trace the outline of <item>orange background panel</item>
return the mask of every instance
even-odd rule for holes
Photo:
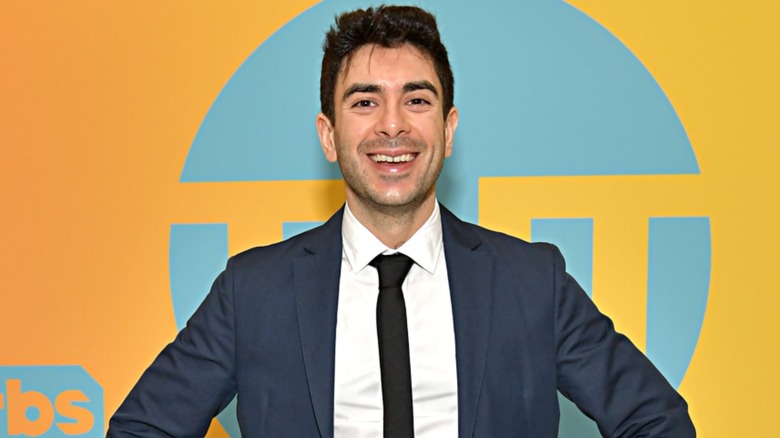
[[[110,416],[149,362],[175,334],[168,275],[168,237],[171,223],[230,222],[230,253],[280,239],[282,220],[323,220],[341,203],[341,182],[177,183],[188,149],[208,109],[233,72],[272,33],[315,2],[292,0],[283,2],[25,2],[0,2],[0,331],[0,365],[81,364],[104,388],[106,417]],[[588,216],[595,220],[594,298],[641,346],[644,342],[643,296],[619,296],[613,290],[643,290],[644,253],[624,255],[613,248],[629,231],[645,225],[647,216],[702,215],[711,217],[713,240],[711,291],[700,342],[681,390],[688,400],[701,437],[765,436],[780,405],[775,395],[780,391],[777,315],[780,299],[774,277],[780,266],[775,252],[780,242],[778,227],[780,111],[780,3],[770,0],[737,3],[696,0],[625,2],[570,0],[572,4],[609,29],[641,60],[669,97],[689,135],[703,173],[693,176],[599,178],[484,178],[480,184],[480,215],[483,224],[527,238],[530,229],[516,217]],[[591,202],[558,210],[553,197],[591,198]],[[501,196],[526,200],[530,210],[500,208]],[[217,427],[211,436],[225,436]]]

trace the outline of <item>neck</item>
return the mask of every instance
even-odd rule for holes
[[[368,207],[357,199],[351,199],[349,195],[347,200],[350,210],[358,221],[364,226],[385,245],[390,248],[397,249],[410,238],[428,220],[434,209],[436,200],[433,196],[426,199],[419,205],[398,207],[394,206],[374,206]]]

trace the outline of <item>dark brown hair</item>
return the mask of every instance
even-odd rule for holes
[[[446,117],[453,105],[454,95],[454,80],[446,49],[441,41],[435,18],[432,14],[420,8],[408,6],[381,6],[375,8],[360,9],[337,16],[334,24],[328,32],[324,43],[320,85],[321,112],[335,123],[335,85],[345,59],[348,64],[350,56],[358,49],[367,44],[375,44],[388,48],[395,48],[407,44],[412,45],[431,59],[442,87],[443,117]]]

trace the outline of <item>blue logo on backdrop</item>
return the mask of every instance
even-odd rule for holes
[[[496,2],[492,7],[464,0],[431,0],[419,2],[436,15],[455,70],[456,102],[461,115],[453,156],[447,160],[438,187],[441,201],[467,221],[478,221],[478,179],[487,176],[645,175],[699,174],[697,160],[681,123],[662,90],[632,53],[599,24],[565,2],[521,0]],[[262,44],[235,73],[215,101],[194,140],[181,176],[181,182],[206,182],[338,179],[340,171],[322,157],[313,120],[318,111],[319,73],[323,35],[337,13],[365,5],[364,1],[321,2],[297,17]],[[706,306],[710,269],[710,220],[706,218],[650,218],[647,344],[648,354],[675,387],[681,382],[696,346]],[[170,248],[172,294],[177,323],[180,329],[202,298],[227,258],[227,224],[178,224],[172,226]],[[577,277],[590,284],[592,257],[592,220],[537,219],[532,223],[532,239],[559,242]],[[232,436],[239,436],[232,406],[218,418]],[[567,434],[566,419],[575,416],[563,405],[562,435]],[[285,224],[285,235],[295,231],[295,224]]]

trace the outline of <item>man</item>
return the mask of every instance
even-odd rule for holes
[[[243,436],[340,437],[416,436],[421,437],[556,437],[559,413],[556,390],[561,391],[597,422],[604,436],[696,436],[685,403],[652,365],[597,309],[566,271],[558,250],[548,244],[532,244],[462,222],[436,202],[435,186],[445,158],[451,154],[459,113],[453,104],[453,76],[432,15],[412,7],[381,7],[343,14],[326,37],[321,80],[321,113],[315,120],[325,158],[339,163],[346,183],[346,205],[323,226],[283,242],[234,256],[186,327],[149,368],[110,422],[109,436],[203,436],[212,418],[238,393],[238,418]],[[404,271],[393,285],[387,278],[387,260],[404,260]]]

